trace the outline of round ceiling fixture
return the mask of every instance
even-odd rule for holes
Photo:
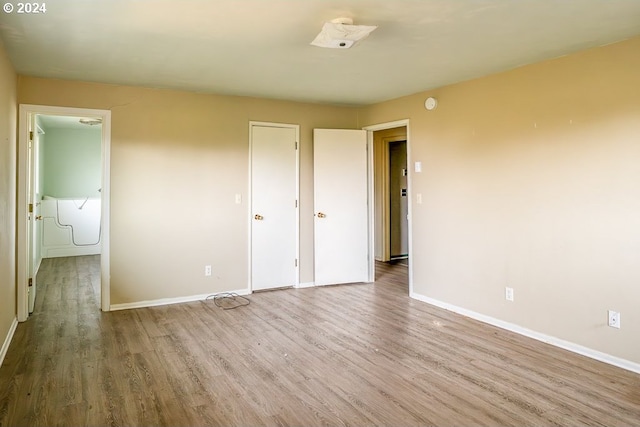
[[[430,111],[436,109],[438,104],[437,99],[433,97],[428,97],[425,101],[425,108]]]

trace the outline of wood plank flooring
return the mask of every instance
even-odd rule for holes
[[[406,266],[378,264],[376,283],[272,291],[252,294],[250,306],[225,311],[209,301],[105,313],[99,311],[99,260],[97,256],[45,259],[38,277],[39,290],[34,316],[19,326],[0,372],[0,426],[375,426],[467,426],[588,425],[621,426],[640,425],[640,376],[410,299],[406,283]]]

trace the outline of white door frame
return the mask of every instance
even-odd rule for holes
[[[253,199],[252,194],[252,156],[253,126],[259,126],[285,128],[290,128],[295,130],[296,146],[296,171],[295,194],[297,205],[295,220],[295,256],[298,261],[295,267],[295,288],[299,287],[300,281],[300,125],[269,122],[249,121],[249,156],[248,199],[248,281],[248,289],[250,293],[253,291],[252,280],[252,237],[253,208],[252,203]]]
[[[28,319],[28,257],[29,243],[27,238],[29,225],[27,208],[28,158],[29,124],[31,117],[38,114],[49,115],[59,115],[79,117],[102,117],[102,154],[101,228],[102,234],[101,259],[101,311],[110,311],[110,214],[110,156],[111,134],[111,110],[105,110],[51,106],[20,104],[19,109],[18,142],[18,149],[17,222],[17,256],[16,288],[17,296],[17,317],[20,323]]]
[[[408,239],[409,261],[408,273],[409,287],[409,295],[413,294],[413,273],[412,224],[412,183],[411,162],[410,123],[409,119],[404,119],[396,121],[367,126],[363,128],[367,133],[367,138],[369,162],[368,178],[369,196],[369,267],[370,282],[375,278],[375,255],[374,238],[375,234],[374,225],[374,211],[375,207],[374,200],[374,166],[373,143],[373,132],[383,130],[404,126],[406,127],[407,159],[408,170],[407,181],[408,203]]]

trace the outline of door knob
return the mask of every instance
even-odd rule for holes
[[[324,213],[320,212],[317,214],[318,218],[324,218],[327,216]]]
[[[256,214],[254,217],[255,220],[263,220],[264,217],[262,215]]]
[[[40,215],[39,215],[34,218],[37,220],[42,220],[42,216]]]

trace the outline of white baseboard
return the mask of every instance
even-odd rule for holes
[[[94,245],[77,247],[75,246],[66,247],[61,247],[43,248],[42,255],[43,258],[54,258],[63,257],[78,256],[93,255],[97,255],[101,254],[101,243]]]
[[[17,318],[14,318],[12,322],[7,335],[0,350],[0,366],[2,366],[5,357],[13,337],[18,324]]]
[[[298,285],[294,287],[297,288],[304,288],[317,287],[330,286],[339,285],[337,284],[329,283],[321,284],[317,284],[314,282],[303,282],[305,283],[301,283]],[[352,282],[355,283],[372,283],[372,281],[370,282]]]
[[[521,335],[576,353],[602,362],[628,370],[636,373],[640,373],[640,364],[605,353],[551,336],[528,329],[515,324],[504,321],[469,310],[444,302],[418,294],[414,292],[410,296],[415,299],[444,309]]]
[[[298,288],[303,288],[316,287],[315,282],[302,282],[304,283],[300,283],[295,287]]]
[[[114,304],[110,306],[110,311],[114,311],[139,308],[144,308],[149,307],[182,303],[205,300],[209,297],[210,298],[217,294],[230,293],[234,293],[240,295],[249,295],[251,292],[247,289],[241,289],[243,290],[238,290],[222,292],[203,294],[190,296],[171,298],[166,298],[153,300],[149,300],[129,303]]]

